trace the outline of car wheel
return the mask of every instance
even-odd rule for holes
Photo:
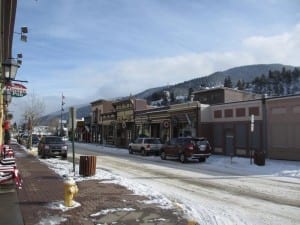
[[[67,158],[67,154],[64,154],[60,157],[64,160],[68,159]]]
[[[130,146],[129,149],[129,154],[133,154],[132,148]]]
[[[184,154],[182,152],[179,157],[179,159],[181,163],[185,163],[186,159]]]
[[[162,151],[160,156],[161,156],[162,161],[163,160],[166,160],[166,155],[164,151]]]
[[[199,158],[199,162],[205,162],[206,160],[206,158]]]

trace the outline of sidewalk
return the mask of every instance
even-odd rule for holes
[[[23,223],[18,222],[6,223],[8,225],[12,224],[17,225],[44,225],[49,224],[53,225],[58,224],[65,225],[69,224],[82,225],[92,225],[96,224],[103,225],[115,224],[120,225],[179,225],[188,224],[188,222],[181,214],[179,210],[163,209],[154,204],[146,204],[142,202],[147,197],[137,195],[120,185],[109,183],[101,183],[96,180],[91,180],[78,182],[79,193],[74,200],[81,206],[64,211],[64,207],[60,207],[63,203],[63,179],[52,171],[36,157],[26,152],[19,145],[15,144],[11,146],[14,150],[16,154],[17,166],[23,179],[23,188],[17,191],[20,211],[23,218]],[[18,219],[16,215],[12,216],[12,220]],[[18,210],[17,204],[16,209]]]

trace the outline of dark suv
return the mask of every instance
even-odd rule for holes
[[[67,157],[68,146],[65,141],[63,141],[62,137],[58,136],[43,136],[40,141],[38,145],[38,155],[42,157],[42,158],[49,157],[60,156],[64,159],[68,158]]]
[[[211,154],[212,149],[207,139],[206,138],[188,137],[181,137],[177,138],[172,139],[162,147],[161,152],[161,159],[165,160],[168,156],[172,157],[176,157],[183,163],[190,159],[196,159],[200,162],[204,162]]]

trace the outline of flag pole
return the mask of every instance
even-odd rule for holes
[[[65,103],[64,102],[64,98],[65,98],[62,92],[61,110],[61,114],[60,123],[60,136],[63,136],[63,120],[62,122],[63,117],[63,113],[64,109],[63,106]]]

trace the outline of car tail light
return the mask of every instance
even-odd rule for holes
[[[194,145],[192,144],[187,144],[187,149],[189,150],[193,150],[194,149]]]
[[[147,144],[146,147],[148,149],[150,149],[150,144]]]

